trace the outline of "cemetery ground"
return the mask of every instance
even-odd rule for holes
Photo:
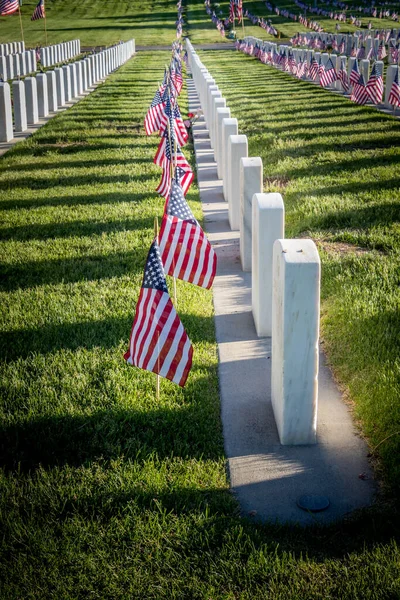
[[[15,598],[271,598],[275,600],[295,598],[396,598],[399,594],[399,519],[395,501],[399,485],[398,456],[399,436],[393,435],[376,450],[387,490],[376,505],[335,526],[316,530],[257,524],[239,516],[238,507],[228,489],[219,412],[217,366],[211,293],[178,281],[178,311],[194,345],[194,365],[185,390],[162,380],[160,401],[155,400],[155,375],[128,367],[123,361],[156,213],[161,218],[164,201],[154,193],[161,172],[152,162],[158,139],[144,135],[143,119],[169,54],[156,52],[139,54],[90,95],[5,155],[0,162],[2,265],[2,392],[0,508],[0,598]],[[201,54],[239,120],[239,129],[249,137],[249,155],[263,156],[266,191],[281,191],[287,206],[287,235],[310,235],[319,243],[323,261],[323,337],[336,372],[349,391],[356,413],[373,446],[399,429],[398,385],[399,269],[398,189],[399,123],[373,110],[352,105],[348,101],[231,52]],[[197,189],[193,185],[187,196],[198,219],[201,215]],[[186,111],[186,91],[181,97],[181,110]]]
[[[53,0],[46,3],[48,43],[56,43],[76,38],[81,40],[81,47],[104,46],[112,44],[118,39],[125,41],[134,38],[137,46],[169,45],[175,34],[175,23],[177,16],[176,3],[169,0],[144,0],[139,3],[122,0],[115,0],[111,3],[105,3],[98,0],[71,0],[67,2]],[[221,36],[207,14],[202,0],[183,1],[187,26],[193,44],[212,43],[223,43],[230,41]],[[25,42],[28,46],[45,45],[45,35],[43,21],[31,22],[30,18],[37,3],[35,0],[24,0],[21,9]],[[289,38],[301,29],[300,23],[291,21],[268,11],[263,1],[246,2],[245,7],[255,15],[270,19],[273,25],[280,31],[282,40]],[[21,40],[21,34],[18,13],[10,17],[0,17],[0,28],[2,42]],[[257,26],[253,26],[249,19],[244,18],[245,34],[264,38],[271,41],[275,39]],[[316,16],[326,31],[335,32],[336,21]],[[375,27],[393,27],[394,22],[388,19],[370,19]],[[281,0],[279,6],[296,13],[300,12],[292,0]],[[229,0],[220,0],[217,12],[222,11],[224,19],[229,11]],[[356,27],[349,24],[341,24],[341,33],[356,31]],[[236,23],[235,27],[238,37],[243,37],[242,26]]]

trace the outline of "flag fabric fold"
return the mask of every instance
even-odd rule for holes
[[[193,348],[189,338],[176,312],[169,295],[157,240],[154,240],[148,253],[140,295],[137,304],[130,339],[129,348],[124,357],[128,364],[135,366],[160,375],[183,387],[185,384],[192,365]]]
[[[211,245],[185,200],[178,172],[172,182],[169,198],[166,204],[159,235],[159,245],[164,269],[167,274],[196,285],[209,289],[212,285],[215,276],[217,261],[215,253]]]

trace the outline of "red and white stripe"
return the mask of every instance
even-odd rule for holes
[[[207,289],[211,287],[215,276],[217,263],[215,252],[200,226],[189,221],[184,221],[174,216],[164,214],[160,230],[159,239],[160,250],[165,272],[172,276]]]
[[[4,16],[7,15],[12,14],[18,10],[19,8],[19,1],[17,0],[0,0],[0,16]]]
[[[187,379],[192,363],[193,349],[189,338],[175,310],[168,293],[152,288],[142,288],[136,308],[136,312],[131,333],[129,349],[124,356],[128,364],[156,373],[183,387]]]

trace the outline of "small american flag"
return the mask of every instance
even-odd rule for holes
[[[334,65],[331,58],[329,58],[321,74],[320,81],[320,85],[324,87],[328,86],[338,79],[338,75]]]
[[[156,191],[165,198],[168,199],[170,191],[172,179],[171,169],[178,166],[184,173],[181,182],[185,195],[193,180],[194,175],[189,164],[183,154],[179,146],[175,143],[174,126],[171,118],[169,128],[166,129],[161,140],[153,162],[163,169],[162,177]]]
[[[172,107],[170,98],[167,98],[165,105],[164,112],[160,120],[160,131],[162,136],[168,126],[168,122],[172,119],[174,124],[174,130],[176,134],[177,141],[180,146],[182,146],[187,143],[188,138],[188,134],[180,113],[179,107],[176,101],[173,107]]]
[[[234,0],[230,0],[229,11],[229,20],[232,24],[234,22],[235,18],[235,11]]]
[[[369,79],[366,86],[366,90],[372,103],[377,104],[381,103],[382,101],[384,89],[383,78],[383,64],[380,62],[375,62]]]
[[[39,1],[32,15],[31,20],[32,21],[37,20],[43,18],[45,18],[45,11],[44,0],[39,0]]]
[[[144,125],[147,136],[159,130],[161,126],[161,122],[164,111],[164,109],[166,98],[160,89],[158,89],[149,108],[147,112],[144,121]]]
[[[319,67],[318,63],[315,57],[313,55],[309,71],[309,78],[315,81],[317,77],[318,73]]]
[[[351,97],[351,100],[359,104],[364,105],[369,100],[369,96],[366,88],[364,78],[362,72],[359,76],[358,82],[354,86]]]
[[[399,107],[400,105],[400,95],[399,74],[399,69],[397,69],[390,91],[388,98],[388,103],[392,105],[394,107]]]
[[[212,286],[213,281],[216,271],[216,255],[203,231],[191,211],[186,201],[180,184],[179,177],[175,177],[172,182],[170,194],[164,214],[160,230],[159,239],[160,250],[165,272],[170,275],[208,289]]]
[[[0,0],[0,16],[3,16],[11,14],[15,12],[19,9],[19,0]]]
[[[236,9],[236,13],[239,24],[242,21],[243,17],[243,11],[242,0],[235,0]]]
[[[125,353],[124,357],[128,364],[150,371],[168,379],[183,387],[191,369],[193,350],[190,340],[176,312],[169,295],[158,245],[155,239],[150,248],[146,263],[141,291],[136,307],[136,311],[130,338],[129,350]]]
[[[359,68],[358,67],[358,63],[356,59],[354,62],[350,76],[350,84],[354,85],[358,83],[360,76]]]

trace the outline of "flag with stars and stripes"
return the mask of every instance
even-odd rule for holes
[[[375,62],[370,76],[366,86],[366,90],[369,96],[369,98],[373,104],[378,104],[382,102],[383,94],[384,90],[383,77],[383,62]]]
[[[171,169],[179,167],[184,173],[182,184],[185,195],[194,178],[194,174],[190,166],[176,141],[173,121],[170,118],[170,126],[166,128],[157,150],[154,160],[154,163],[161,167],[163,171],[161,180],[156,190],[161,195],[168,200],[172,179]]]
[[[18,10],[19,8],[19,0],[0,0],[0,16],[4,16],[12,14]]]
[[[181,146],[185,145],[188,139],[188,134],[182,118],[180,113],[179,106],[176,101],[172,107],[171,99],[168,97],[165,105],[163,114],[160,120],[160,134],[163,135],[165,131],[168,126],[168,121],[172,119],[174,124],[174,130],[176,134],[176,138],[179,145]]]
[[[163,116],[166,97],[165,91],[162,86],[157,91],[149,108],[147,112],[144,120],[144,124],[145,130],[147,135],[150,135],[160,129],[162,116]]]
[[[32,21],[37,20],[43,18],[45,18],[45,11],[44,0],[39,0],[39,1],[32,15],[31,20]]]
[[[309,71],[309,78],[315,81],[317,77],[319,68],[318,62],[314,56],[313,55]]]
[[[359,76],[358,82],[354,85],[353,90],[351,96],[351,100],[359,104],[364,105],[369,100],[369,96],[366,87],[364,79],[362,72]]]
[[[159,241],[160,251],[165,272],[169,275],[196,285],[209,289],[212,285],[216,271],[217,259],[209,241],[192,213],[185,199],[178,176],[173,179],[170,193],[163,217],[159,235]]]
[[[136,310],[130,338],[129,348],[124,357],[128,364],[160,375],[183,387],[186,381],[191,368],[193,351],[191,342],[176,312],[169,295],[157,240],[154,240],[148,253],[140,295],[136,306]]]
[[[389,94],[388,99],[388,103],[394,107],[399,107],[400,105],[400,94],[399,73],[399,69],[397,69],[395,75]]]
[[[326,87],[330,85],[339,78],[335,67],[333,63],[331,58],[329,58],[321,74],[320,79],[320,86]]]
[[[360,77],[360,73],[357,60],[355,60],[350,74],[350,79],[349,77],[350,84],[354,85],[358,83]]]

